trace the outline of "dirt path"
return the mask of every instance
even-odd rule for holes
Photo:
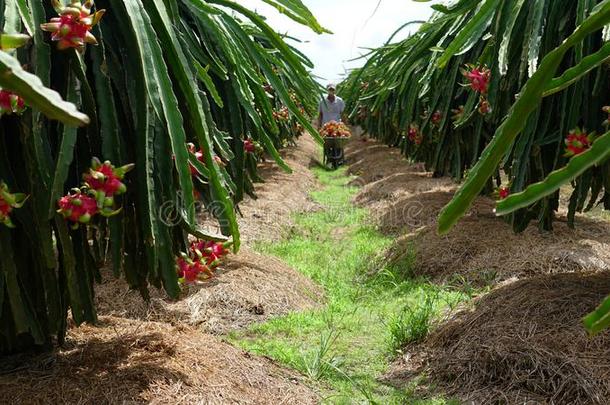
[[[310,198],[309,193],[318,187],[315,177],[310,169],[321,157],[320,149],[310,136],[302,136],[298,141],[298,145],[286,148],[282,154],[286,162],[292,169],[294,173],[287,173],[279,169],[275,163],[271,161],[262,164],[259,173],[266,183],[256,184],[256,192],[258,199],[247,199],[239,205],[243,216],[239,218],[240,232],[245,243],[249,244],[255,241],[276,241],[282,239],[286,230],[292,225],[291,214],[297,212],[307,212],[316,210],[320,207]]]
[[[240,224],[246,245],[239,254],[231,256],[212,282],[202,286],[189,287],[181,301],[168,301],[160,291],[151,291],[152,300],[146,305],[137,292],[130,291],[123,280],[115,280],[107,274],[103,283],[96,291],[100,320],[98,325],[69,329],[64,347],[50,356],[14,358],[5,363],[7,370],[18,365],[27,367],[21,371],[0,376],[0,403],[77,403],[81,404],[128,403],[177,404],[311,404],[319,402],[317,394],[303,383],[302,378],[295,373],[282,369],[269,360],[252,355],[228,345],[216,336],[280,315],[312,308],[321,304],[324,298],[320,288],[304,276],[279,261],[253,252],[247,246],[257,240],[275,240],[281,238],[281,230],[290,225],[290,213],[317,209],[309,198],[309,192],[316,188],[316,181],[308,166],[318,157],[318,150],[311,138],[304,136],[298,142],[298,146],[286,149],[282,155],[295,172],[289,176],[271,163],[263,164],[261,175],[267,181],[256,186],[257,200],[247,200],[239,206],[243,215]]]

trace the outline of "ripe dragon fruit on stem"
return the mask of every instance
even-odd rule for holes
[[[423,139],[418,127],[414,124],[410,124],[407,134],[408,139],[416,145],[420,145],[422,143]]]
[[[233,243],[229,242],[218,242],[202,240],[198,240],[191,243],[188,254],[182,253],[176,260],[176,270],[181,282],[185,283],[193,283],[199,280],[211,279],[214,275],[214,271],[221,263],[222,258],[226,256],[229,252],[228,248]]]
[[[205,275],[207,279],[213,277],[213,273],[211,269],[203,263],[201,261],[193,260],[189,257],[183,254],[182,256],[177,258],[176,263],[177,272],[178,276],[183,282],[187,282],[192,283],[199,279],[201,275]]]
[[[0,116],[13,113],[20,114],[25,110],[25,104],[24,99],[12,92],[4,89],[0,89]]]
[[[18,193],[11,194],[6,183],[0,181],[0,223],[10,228],[14,228],[15,226],[11,220],[10,215],[13,209],[20,208],[23,206],[27,198],[26,194]]]
[[[190,248],[190,252],[193,256],[198,257],[205,259],[208,266],[216,266],[223,257],[229,254],[228,248],[230,247],[231,243],[225,243],[210,241],[197,241],[192,243]]]
[[[466,78],[471,89],[482,94],[483,95],[487,94],[490,80],[491,73],[490,69],[484,66],[477,67],[471,64],[466,66],[466,69],[462,69],[462,75]]]
[[[205,165],[204,155],[202,149],[197,150],[195,144],[191,143],[188,143],[187,146],[189,152],[194,155],[196,159],[204,165]],[[196,176],[200,174],[196,167],[189,162],[189,168],[192,176]],[[216,163],[222,167],[226,166],[223,160],[218,155],[214,155],[213,158]]]
[[[441,122],[443,117],[441,112],[437,110],[432,115],[431,119],[431,123],[435,126],[439,126]]]
[[[41,30],[52,33],[52,40],[58,42],[58,49],[63,50],[71,48],[75,48],[81,52],[84,51],[86,43],[97,45],[97,39],[90,31],[101,19],[106,10],[99,10],[91,15],[91,10],[94,4],[94,0],[89,0],[82,4],[80,0],[74,0],[67,6],[63,4],[61,0],[51,0],[53,7],[60,17],[51,18],[48,23],[41,24]]]
[[[103,163],[98,159],[94,157],[92,160],[92,165],[88,172],[83,175],[84,181],[89,193],[94,197],[96,201],[101,214],[105,216],[110,216],[116,214],[113,210],[114,202],[114,196],[124,194],[128,189],[122,181],[126,173],[132,170],[136,165],[130,164],[117,168],[112,165],[110,161],[106,161]]]
[[[502,200],[507,198],[509,197],[511,193],[510,186],[500,186],[496,191],[496,195],[498,199]]]
[[[255,143],[250,139],[245,139],[244,142],[244,151],[247,153],[255,153],[257,149],[257,147]]]
[[[584,152],[590,148],[593,142],[595,137],[595,133],[588,134],[584,132],[579,128],[577,128],[569,132],[569,133],[565,139],[566,151],[564,157],[572,157],[580,154]]]
[[[88,224],[93,216],[94,216],[99,212],[97,202],[95,198],[87,194],[80,189],[73,189],[71,193],[61,198],[58,202],[59,209],[56,211],[60,214],[67,220],[73,222],[73,228],[77,228],[79,224]]]

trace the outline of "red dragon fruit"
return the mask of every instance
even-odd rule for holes
[[[58,49],[62,50],[70,48],[75,48],[80,51],[84,51],[86,43],[97,45],[97,41],[94,35],[90,31],[100,20],[105,12],[105,10],[99,10],[91,15],[91,9],[94,4],[94,0],[88,0],[83,4],[78,0],[72,0],[71,4],[66,6],[59,0],[52,0],[52,4],[59,17],[52,18],[49,22],[40,26],[42,30],[52,33],[52,40],[58,42]]]
[[[187,143],[187,147],[190,153],[193,154],[198,161],[205,165],[204,154],[202,149],[197,150],[195,145],[192,143]],[[220,166],[224,167],[226,165],[222,159],[218,155],[214,155],[213,158],[216,163]],[[199,172],[196,167],[189,163],[189,168],[192,175],[195,176],[199,174]]]
[[[14,228],[15,227],[10,217],[10,215],[15,208],[21,208],[24,204],[27,198],[26,194],[18,193],[11,194],[6,183],[0,181],[0,223],[10,228]]]
[[[195,261],[185,255],[177,258],[176,265],[178,277],[186,282],[191,283],[196,282],[203,274],[208,278],[213,277],[213,274],[209,267],[200,261],[195,260]]]
[[[229,246],[220,242],[209,241],[205,241],[201,240],[192,243],[190,249],[191,254],[196,257],[200,257],[206,260],[207,265],[214,266],[218,264],[220,260],[230,252],[227,248]]]
[[[511,194],[510,187],[506,186],[502,186],[497,189],[497,194],[498,198],[502,200],[507,198]]]
[[[473,65],[467,65],[466,69],[462,69],[462,75],[466,78],[471,89],[482,94],[487,94],[491,73],[490,69],[484,66],[482,67],[476,67]]]
[[[84,193],[79,189],[75,189],[72,193],[62,197],[58,202],[59,209],[56,211],[59,213],[66,219],[74,223],[75,227],[77,227],[79,223],[84,224],[89,223],[92,217],[98,213],[98,205],[95,198]]]
[[[439,126],[441,122],[443,117],[441,112],[437,110],[432,114],[431,121],[434,126]]]
[[[108,217],[113,216],[121,210],[113,211],[114,201],[114,196],[120,195],[125,193],[127,188],[122,181],[126,173],[133,169],[135,165],[131,164],[116,168],[108,161],[101,163],[99,159],[93,158],[91,167],[88,172],[83,175],[85,185],[88,189],[88,193],[93,196],[96,201],[101,215]]]
[[[20,114],[25,110],[25,104],[24,99],[12,92],[7,90],[0,89],[0,117],[5,114],[9,114],[13,113]]]
[[[565,157],[570,157],[578,155],[584,152],[590,148],[593,142],[595,135],[593,134],[588,134],[584,132],[581,129],[577,128],[569,132],[569,133],[565,139],[566,150]]]
[[[102,164],[98,158],[93,158],[91,167],[88,173],[84,174],[83,177],[85,182],[91,189],[108,197],[110,197],[126,193],[126,186],[122,181],[126,173],[132,170],[135,166],[134,164],[130,164],[117,168],[112,165],[110,161],[106,161]]]
[[[407,133],[408,139],[416,145],[420,145],[422,142],[423,138],[418,128],[415,124],[411,124]]]
[[[256,147],[255,143],[250,139],[246,139],[245,141],[244,139],[244,149],[246,153],[255,153],[257,148]]]
[[[198,280],[211,278],[214,274],[214,270],[220,265],[221,259],[229,253],[228,247],[232,244],[229,242],[218,242],[202,240],[198,240],[191,243],[188,254],[182,253],[176,260],[176,267],[178,275],[182,282],[192,283]]]

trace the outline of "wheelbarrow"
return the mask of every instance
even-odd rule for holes
[[[350,139],[350,137],[324,137],[324,165],[330,165],[333,169],[337,169],[340,166],[345,163],[344,156],[344,148],[346,144]]]

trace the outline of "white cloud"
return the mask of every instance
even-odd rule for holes
[[[267,18],[268,23],[280,33],[286,33],[305,42],[294,45],[309,57],[315,65],[313,73],[321,77],[323,82],[340,81],[346,70],[360,66],[364,63],[363,59],[352,62],[348,61],[366,53],[365,48],[375,48],[384,44],[392,33],[406,22],[416,20],[426,20],[433,14],[430,5],[441,1],[419,2],[403,0],[303,0],[304,4],[309,8],[323,26],[333,31],[333,35],[325,34],[319,35],[291,20],[260,0],[236,0],[241,4],[256,10]],[[398,38],[403,39],[409,31],[405,28]]]

